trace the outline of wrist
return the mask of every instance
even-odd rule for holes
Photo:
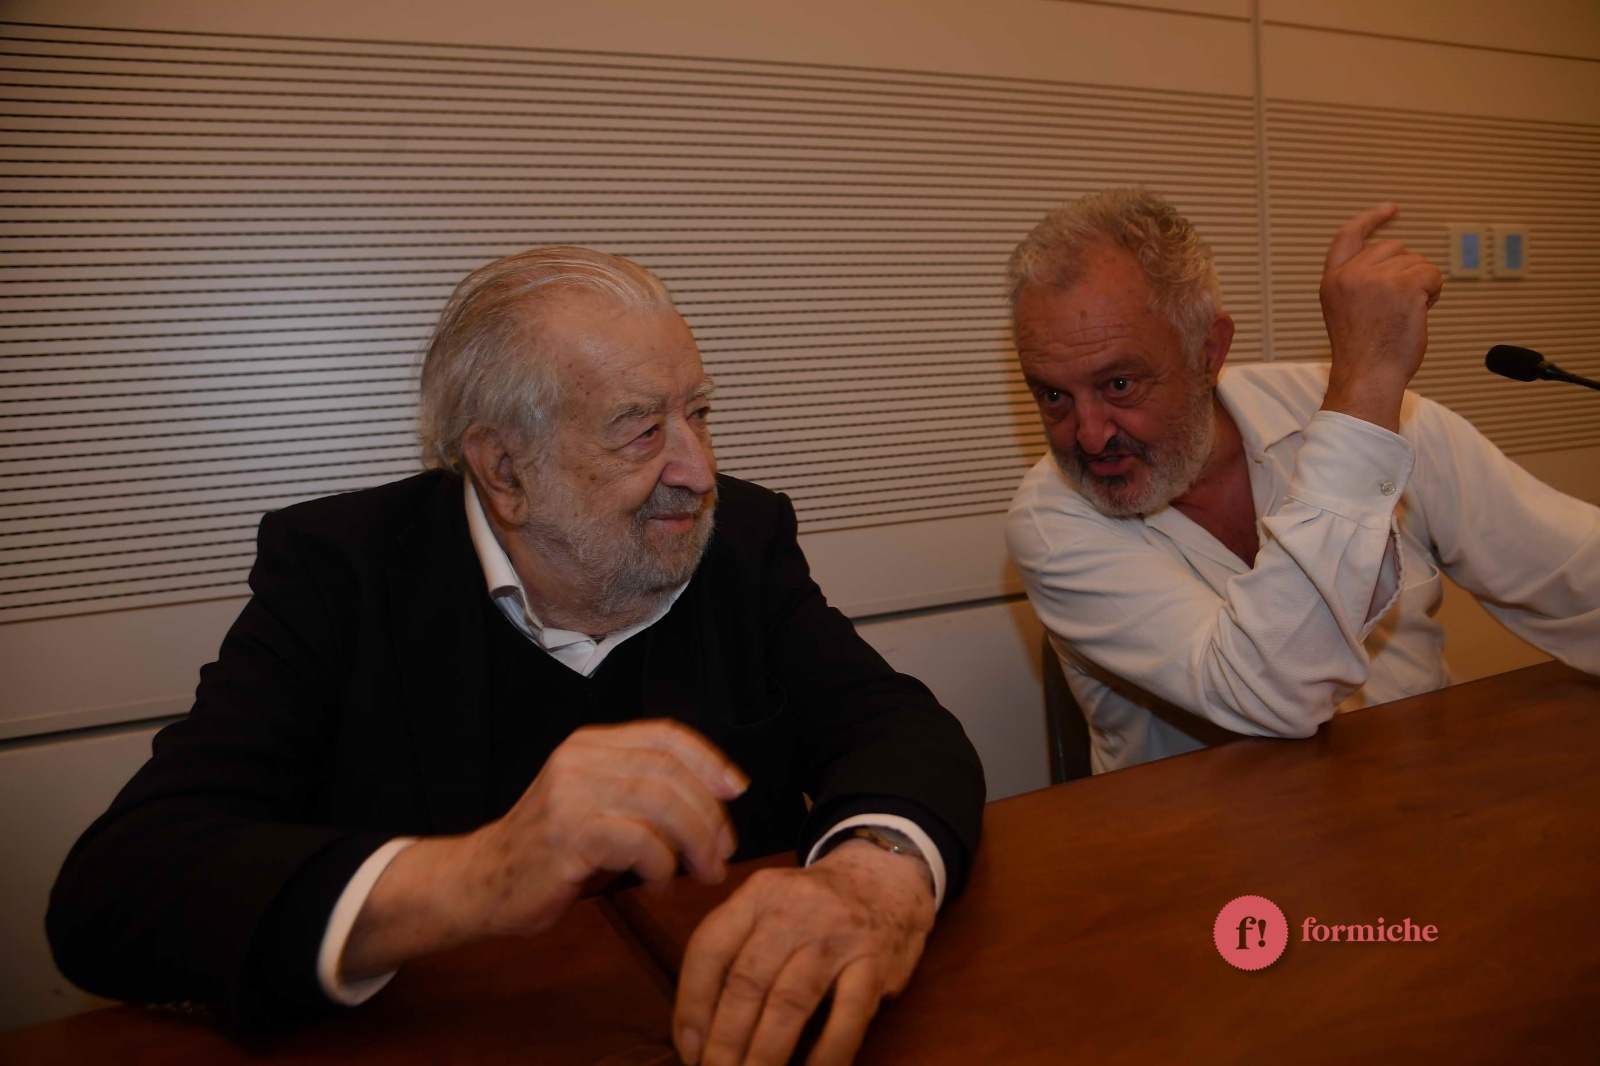
[[[1408,379],[1402,375],[1373,372],[1358,374],[1340,371],[1337,362],[1330,372],[1328,386],[1321,409],[1342,413],[1377,425],[1392,432],[1398,432],[1400,413]]]
[[[420,840],[395,858],[373,887],[352,928],[339,965],[339,974],[348,979],[390,971],[413,959],[470,942],[488,934],[487,919],[493,912],[470,877],[463,876],[462,859],[467,836]]]
[[[930,865],[922,856],[905,850],[893,851],[864,836],[845,836],[813,865],[859,872],[876,883],[898,886],[926,900],[931,910],[934,901],[935,887]]]

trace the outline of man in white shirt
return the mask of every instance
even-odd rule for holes
[[[1185,218],[1144,190],[1111,190],[1071,202],[1049,214],[1014,252],[1009,270],[1017,351],[1052,449],[1025,477],[1009,511],[1008,544],[1091,730],[1091,766],[1098,773],[1196,749],[1236,734],[1306,738],[1337,712],[1446,686],[1442,630],[1432,617],[1442,597],[1440,570],[1482,599],[1488,610],[1519,635],[1579,669],[1600,674],[1600,510],[1541,484],[1509,460],[1457,415],[1406,390],[1426,351],[1428,313],[1443,285],[1439,271],[1395,240],[1367,241],[1396,212],[1392,204],[1365,211],[1338,230],[1326,259],[1321,295],[1332,365],[1266,364],[1223,369],[1233,335],[1209,249]]]
[[[707,917],[686,947],[673,1034],[685,1062],[785,1063],[813,1007],[834,994],[811,1061],[848,1062],[881,998],[905,986],[942,899],[959,892],[977,845],[983,799],[982,769],[960,726],[917,681],[894,672],[821,597],[797,543],[795,511],[784,496],[717,473],[707,420],[712,389],[690,332],[658,278],[629,261],[583,249],[552,247],[493,262],[463,281],[441,319],[423,371],[420,434],[431,471],[400,482],[294,506],[263,519],[250,601],[202,678],[192,713],[157,736],[153,757],[72,851],[57,882],[47,923],[61,969],[84,986],[119,999],[208,1001],[243,1027],[267,1028],[364,1001],[407,961],[490,935],[535,933],[556,923],[580,895],[624,872],[661,884],[683,867],[701,881],[721,881],[728,860],[798,847],[801,868],[759,872]]]

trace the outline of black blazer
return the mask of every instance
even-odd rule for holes
[[[329,1008],[315,979],[315,957],[332,905],[359,865],[389,837],[466,832],[495,818],[488,775],[492,715],[538,711],[488,705],[485,583],[467,530],[461,479],[436,470],[383,487],[305,503],[265,516],[250,581],[254,594],[202,676],[191,715],[156,736],[151,759],[71,850],[53,891],[46,924],[60,969],[87,990],[130,1001],[204,1001],[245,1031],[273,1027]],[[666,616],[644,632],[644,714],[681,720],[707,736],[752,776],[752,788],[730,807],[744,858],[811,843],[837,819],[867,810],[911,816],[931,834],[948,863],[950,895],[960,892],[979,838],[984,788],[981,766],[959,723],[915,680],[892,671],[819,592],[798,546],[794,511],[785,496],[721,476],[715,533],[695,577]]]

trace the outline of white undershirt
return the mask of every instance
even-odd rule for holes
[[[522,581],[493,531],[469,477],[464,480],[465,509],[472,542],[484,574],[488,593],[508,620],[534,644],[577,673],[590,677],[614,649],[666,616],[689,583],[673,590],[650,616],[633,626],[607,634],[598,640],[587,634],[544,626],[530,607]],[[355,980],[344,980],[337,970],[352,928],[371,891],[392,860],[419,838],[403,837],[391,840],[372,853],[351,878],[330,915],[317,958],[317,976],[324,993],[335,1002],[349,1006],[359,1005],[380,991],[398,971]],[[840,821],[819,838],[807,855],[805,865],[811,865],[837,837],[860,827],[875,827],[901,832],[915,844],[925,858],[933,880],[936,909],[942,905],[946,883],[946,867],[931,837],[912,820],[889,814],[861,814]]]

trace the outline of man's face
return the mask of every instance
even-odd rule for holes
[[[715,462],[707,420],[712,387],[688,327],[676,312],[633,313],[595,294],[578,291],[553,310],[543,330],[543,341],[555,355],[562,402],[550,447],[537,463],[531,507],[523,532],[534,552],[564,557],[598,586],[599,610],[617,610],[683,583],[692,575],[711,536],[716,495]]]
[[[1090,253],[1084,278],[1068,288],[1029,284],[1020,291],[1015,312],[1015,340],[1023,370],[1063,476],[1099,511],[1115,518],[1156,512],[1189,489],[1211,455],[1214,424],[1212,393],[1220,361],[1203,360],[1211,369],[1191,370],[1178,333],[1149,307],[1149,287],[1131,254],[1106,244]]]

